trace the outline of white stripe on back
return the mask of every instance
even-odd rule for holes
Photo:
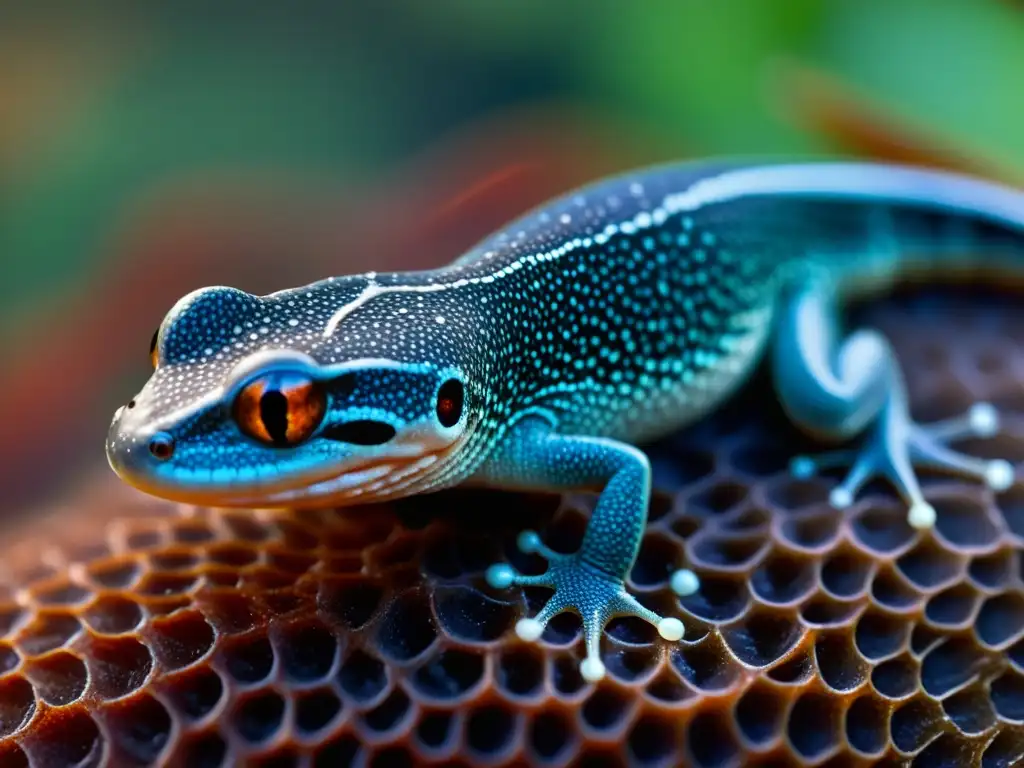
[[[913,167],[850,163],[818,163],[754,166],[732,170],[698,181],[684,191],[666,196],[664,206],[669,212],[692,211],[711,204],[726,202],[742,197],[761,195],[819,195],[840,198],[872,198],[951,210],[999,220],[1016,227],[1024,227],[1024,192],[1002,184],[955,173]]]

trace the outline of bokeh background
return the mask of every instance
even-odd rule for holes
[[[125,3],[96,6],[0,5],[0,514],[12,515],[104,463],[102,443],[112,410],[132,395],[148,376],[147,343],[164,313],[185,292],[207,284],[230,284],[259,294],[344,272],[428,267],[445,263],[523,209],[596,176],[644,163],[716,154],[857,155],[956,167],[1024,183],[1024,5],[1006,0],[695,0],[516,2],[396,1],[304,4],[301,10],[270,2],[229,5]]]

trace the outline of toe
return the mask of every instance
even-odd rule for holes
[[[542,547],[540,537],[535,531],[529,530],[523,530],[517,538],[517,544],[520,550],[525,553],[533,553],[538,551]]]
[[[505,589],[513,585],[522,586],[553,586],[553,578],[550,571],[537,575],[522,575],[508,564],[500,563],[489,567],[485,573],[485,579],[492,588],[499,589]]]
[[[839,451],[812,457],[797,457],[791,461],[791,470],[797,477],[807,477],[821,470],[845,464],[851,467],[845,479],[829,493],[829,503],[840,511],[851,506],[867,482],[875,477],[886,477],[908,505],[907,520],[916,529],[928,529],[936,524],[936,511],[923,497],[916,469],[925,468],[982,480],[991,490],[1004,491],[1015,482],[1015,467],[1006,460],[986,460],[951,449],[948,444],[965,437],[991,437],[1001,428],[998,411],[990,403],[980,402],[958,417],[924,426],[912,422],[906,412],[900,409],[888,409],[871,429],[867,442],[855,451]]]

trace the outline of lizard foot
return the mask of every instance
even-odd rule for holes
[[[932,527],[936,518],[935,508],[923,498],[914,470],[918,467],[947,472],[981,480],[994,490],[1006,490],[1014,481],[1014,467],[1006,460],[985,460],[952,450],[947,444],[965,438],[992,437],[999,429],[999,415],[990,403],[976,403],[964,415],[928,425],[914,424],[903,409],[887,407],[871,429],[864,444],[857,449],[836,451],[815,456],[798,456],[791,461],[791,472],[799,478],[810,477],[821,470],[849,466],[850,470],[844,480],[831,491],[829,499],[833,506],[840,509],[848,507],[865,484],[875,477],[885,476],[909,504],[908,521],[911,526],[921,529]]]
[[[664,640],[677,641],[683,637],[684,627],[679,619],[660,616],[642,605],[626,591],[623,581],[602,572],[585,562],[577,553],[569,555],[555,552],[543,544],[535,531],[523,531],[517,539],[521,551],[539,554],[548,560],[549,566],[545,573],[535,576],[523,575],[505,563],[492,565],[486,572],[486,579],[493,588],[502,589],[515,585],[551,587],[556,591],[535,618],[521,618],[514,629],[522,640],[533,641],[539,639],[549,621],[555,616],[566,611],[575,611],[582,617],[586,656],[579,666],[582,677],[589,682],[595,682],[604,677],[605,667],[600,657],[600,640],[605,626],[613,618],[619,616],[636,616],[654,625]],[[689,594],[697,589],[697,578],[690,571],[679,571],[673,577],[673,589],[680,585]]]

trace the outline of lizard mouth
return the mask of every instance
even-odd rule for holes
[[[126,483],[147,494],[186,504],[211,507],[246,507],[269,508],[312,506],[343,506],[380,501],[417,492],[429,484],[429,479],[463,443],[467,436],[463,434],[455,440],[442,445],[429,445],[418,441],[393,443],[387,451],[373,456],[364,457],[315,473],[306,473],[284,479],[279,483],[254,487],[241,484],[214,489],[200,485],[190,485],[171,482],[163,483],[145,474],[137,474],[115,466],[115,471]]]
[[[399,459],[385,457],[348,467],[342,472],[314,482],[308,482],[278,491],[263,492],[257,496],[242,495],[232,499],[231,506],[302,506],[308,504],[319,506],[343,506],[381,501],[414,492],[432,469],[441,465],[444,459],[457,447],[453,444],[437,450]]]

